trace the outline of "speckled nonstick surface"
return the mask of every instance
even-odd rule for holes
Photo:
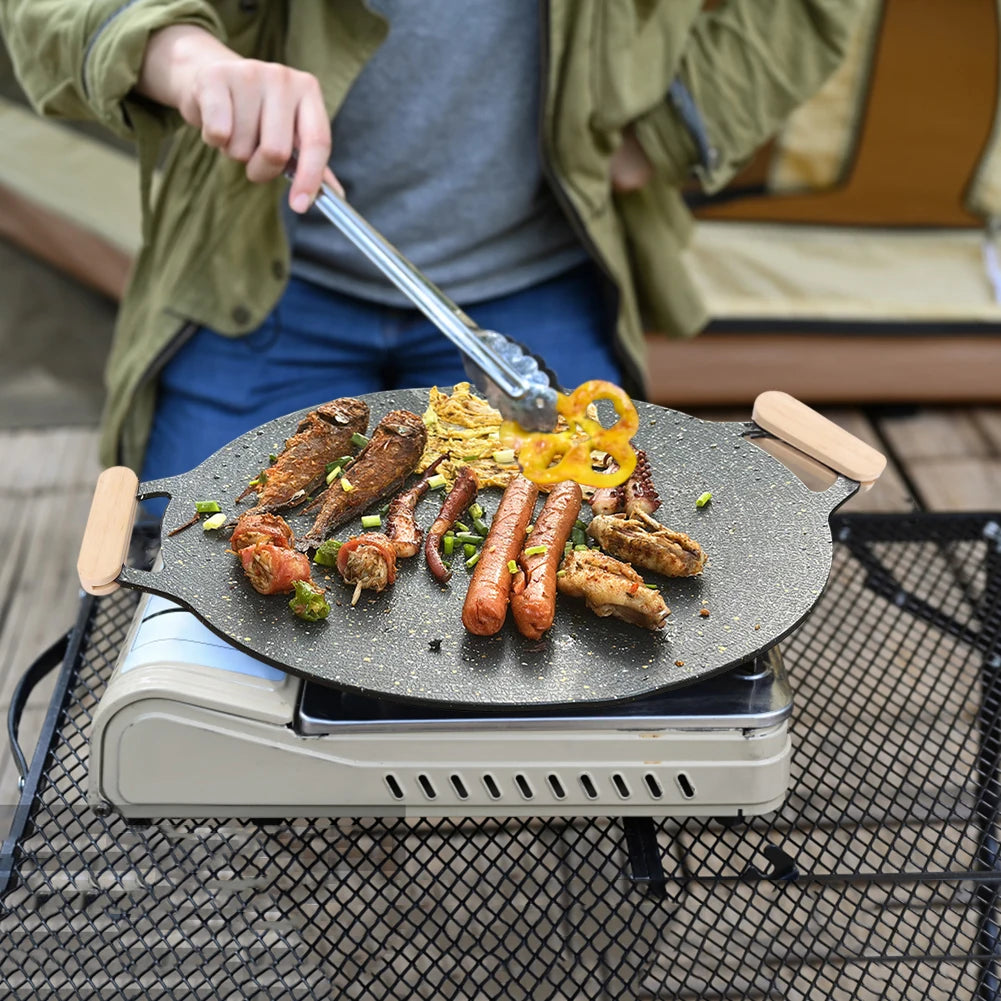
[[[365,591],[357,606],[350,607],[350,591],[335,572],[315,566],[313,578],[327,587],[332,613],[322,622],[308,624],[291,615],[287,596],[262,596],[252,589],[222,533],[192,527],[162,541],[163,568],[155,573],[123,568],[120,583],[164,595],[190,608],[214,631],[249,653],[298,675],[358,693],[421,703],[497,709],[615,703],[686,685],[729,669],[779,642],[807,616],[827,583],[832,555],[829,515],[858,489],[858,483],[840,476],[827,491],[814,493],[784,466],[745,437],[758,430],[754,424],[709,422],[642,402],[636,445],[647,450],[662,502],[657,519],[698,539],[710,557],[702,576],[684,579],[644,578],[658,583],[671,612],[664,631],[655,633],[590,613],[582,602],[559,595],[555,625],[540,642],[525,640],[509,618],[501,632],[490,639],[468,635],[461,624],[461,610],[469,574],[459,562],[448,587],[438,586],[420,556],[400,562],[396,583],[380,595]],[[138,496],[170,495],[163,525],[165,533],[191,519],[195,500],[215,500],[232,516],[249,507],[233,500],[292,432],[304,410],[247,432],[185,475],[141,484]],[[372,428],[389,409],[402,408],[422,413],[427,405],[427,390],[408,390],[368,396]],[[418,506],[418,521],[425,529],[437,515],[443,492],[431,490]],[[492,515],[502,492],[485,489],[478,500]],[[288,518],[298,536],[310,526],[312,517],[292,515]],[[342,540],[361,531],[357,518],[335,533]],[[712,502],[699,511],[694,502],[705,491],[712,491]]]

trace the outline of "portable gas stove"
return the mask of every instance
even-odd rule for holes
[[[89,802],[98,812],[113,809],[130,818],[169,817],[631,815],[733,816],[764,813],[779,807],[789,778],[791,693],[777,646],[727,673],[678,690],[601,709],[586,707],[498,713],[428,708],[351,694],[290,675],[227,644],[187,611],[160,596],[143,596],[108,688],[94,716],[91,747]]]
[[[93,721],[90,801],[132,817],[309,816],[728,815],[765,813],[779,806],[788,786],[791,695],[776,646],[808,616],[828,582],[832,553],[830,514],[885,467],[885,458],[789,396],[771,393],[758,398],[752,422],[717,424],[642,402],[635,441],[662,476],[662,523],[692,530],[711,557],[706,574],[669,581],[671,621],[660,636],[590,614],[580,603],[566,602],[541,645],[510,630],[479,638],[447,625],[458,620],[456,594],[413,566],[386,592],[353,608],[337,600],[327,620],[306,624],[241,579],[225,544],[203,531],[182,531],[199,499],[211,497],[231,513],[260,455],[276,451],[306,413],[288,414],[241,436],[185,475],[140,484],[129,470],[109,469],[98,483],[78,566],[85,588],[102,595],[122,585],[146,591],[111,681]],[[137,499],[168,495],[158,567],[151,571],[124,565]],[[423,412],[427,390],[401,390],[367,397],[373,419],[396,408]],[[710,486],[715,500],[696,514],[695,496]]]

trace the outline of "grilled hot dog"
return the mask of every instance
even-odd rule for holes
[[[462,620],[466,629],[473,634],[487,636],[497,633],[504,624],[513,576],[508,565],[519,556],[538,494],[538,486],[522,476],[517,476],[505,489],[468,587],[463,607]]]
[[[544,546],[546,551],[529,555],[523,550],[519,558],[520,571],[514,575],[511,594],[511,607],[518,630],[529,639],[539,639],[553,625],[557,587],[557,572],[566,545],[581,508],[583,492],[575,481],[565,481],[553,487],[525,545],[525,550]]]

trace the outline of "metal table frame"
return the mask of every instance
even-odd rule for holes
[[[132,595],[83,600],[76,626],[26,673],[10,709],[12,728],[35,682],[56,665],[61,672],[0,858],[0,982],[12,997],[106,997],[609,998],[998,998],[1001,860],[1001,514],[840,515],[834,519],[835,567],[816,614],[783,645],[795,692],[793,782],[784,808],[766,817],[735,821],[655,818],[424,820],[165,821],[144,828],[89,812],[83,800],[87,723],[129,621]]]

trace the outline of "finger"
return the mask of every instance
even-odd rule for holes
[[[246,173],[249,180],[256,183],[270,181],[281,174],[292,153],[295,122],[295,112],[288,83],[285,79],[278,78],[269,82],[264,93],[260,116],[259,139],[257,147],[247,164]]]
[[[207,145],[217,148],[223,148],[231,141],[233,126],[233,114],[232,97],[226,84],[218,80],[205,81],[201,88],[195,108],[199,119],[190,124],[200,125],[202,138]]]
[[[232,135],[225,149],[226,154],[235,160],[246,163],[250,160],[259,143],[262,106],[262,92],[259,79],[241,65],[236,76],[230,78],[229,88],[232,98],[234,117]]]
[[[296,115],[296,140],[298,148],[298,163],[289,198],[290,205],[294,211],[305,212],[318,193],[330,155],[330,122],[318,90],[310,90],[299,102]]]
[[[344,189],[339,180],[330,168],[326,167],[323,173],[323,179],[326,184],[334,189],[341,197],[345,197]]]

